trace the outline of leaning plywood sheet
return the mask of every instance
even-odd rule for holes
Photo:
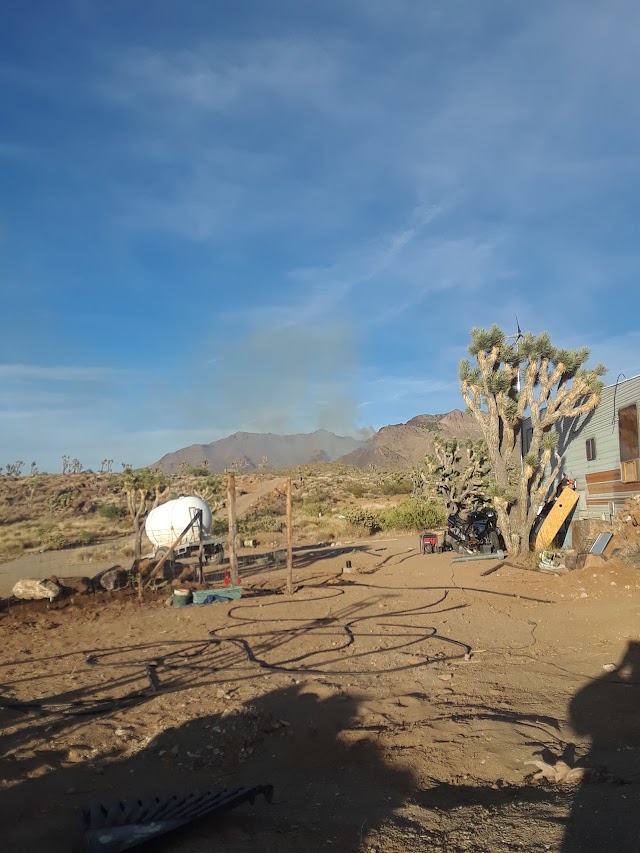
[[[569,488],[564,488],[554,504],[547,517],[541,527],[536,539],[536,551],[548,549],[563,524],[579,500],[579,495],[577,491]]]

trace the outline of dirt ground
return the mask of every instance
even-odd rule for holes
[[[224,815],[214,815],[150,845],[154,851],[249,853],[309,851],[568,851],[640,851],[640,645],[638,641],[640,573],[620,563],[558,575],[506,567],[484,578],[489,562],[451,564],[451,555],[418,555],[414,537],[349,546],[346,552],[324,549],[297,552],[294,596],[284,595],[281,570],[249,577],[241,601],[170,609],[161,597],[141,603],[131,596],[103,595],[49,605],[17,607],[0,617],[3,749],[0,815],[4,851],[67,851],[81,848],[77,811],[91,802],[270,783],[276,789],[270,805],[261,798]],[[560,784],[532,779],[535,759],[553,764],[559,758],[589,771],[581,781]],[[48,708],[6,707],[16,701],[47,700]],[[161,688],[152,693],[144,664],[152,663]],[[341,573],[348,558],[355,572]]]

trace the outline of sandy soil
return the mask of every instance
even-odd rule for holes
[[[79,841],[76,810],[96,800],[270,783],[275,786],[274,801],[242,806],[227,815],[211,817],[151,846],[154,851],[342,851],[640,851],[637,814],[640,803],[640,655],[638,637],[640,573],[621,564],[557,575],[507,568],[482,578],[487,562],[451,564],[450,555],[419,556],[414,537],[393,541],[372,540],[337,556],[331,549],[298,553],[294,596],[283,595],[281,571],[250,577],[241,602],[176,609],[166,607],[161,597],[142,603],[130,597],[95,596],[54,605],[16,607],[0,618],[3,748],[0,806],[4,851],[70,851]],[[591,771],[581,783],[557,784],[532,780],[532,760],[560,758]],[[11,700],[85,704],[48,706],[48,714],[5,707]],[[161,690],[150,694],[144,661],[155,662]],[[357,572],[340,574],[347,558]],[[96,703],[121,696],[121,703]]]

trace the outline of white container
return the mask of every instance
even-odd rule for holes
[[[203,536],[207,537],[211,535],[212,515],[209,505],[202,499],[196,496],[182,496],[177,499],[171,500],[151,510],[146,520],[145,527],[147,536],[155,547],[169,547],[179,536],[192,519],[198,510],[202,510]],[[180,544],[193,544],[199,542],[200,536],[199,525],[195,524],[187,533]]]

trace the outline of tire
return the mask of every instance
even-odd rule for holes
[[[497,553],[501,548],[500,538],[496,530],[493,529],[489,531],[489,543],[491,547],[492,551]]]

